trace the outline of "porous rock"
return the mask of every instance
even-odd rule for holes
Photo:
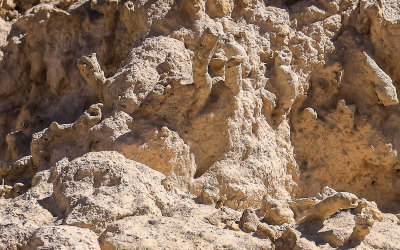
[[[276,0],[272,1],[250,0],[48,0],[32,1],[0,0],[0,231],[0,248],[21,249],[46,248],[112,249],[155,248],[305,249],[356,248],[398,249],[400,240],[398,198],[400,194],[400,139],[399,135],[400,31],[399,0]]]

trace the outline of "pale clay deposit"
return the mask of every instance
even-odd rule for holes
[[[397,90],[400,86],[400,0],[62,0],[0,0],[0,249],[334,249],[400,249],[400,108]]]

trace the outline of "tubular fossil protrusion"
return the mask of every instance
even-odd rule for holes
[[[204,31],[204,32],[200,40],[200,45],[194,56],[193,67],[193,77],[194,83],[196,87],[196,93],[195,93],[193,105],[191,109],[190,114],[194,114],[198,112],[204,105],[207,100],[212,88],[212,81],[210,76],[208,72],[208,66],[212,58],[215,47],[219,38],[218,32],[209,28]]]
[[[320,221],[320,222],[324,221],[339,210],[354,208],[358,206],[358,198],[353,194],[345,192],[338,192],[324,199],[313,206],[308,214],[298,221],[297,224],[302,224],[306,222],[315,221]]]
[[[60,125],[56,122],[52,123],[49,128],[42,131],[33,135],[33,139],[30,147],[32,156],[33,162],[36,167],[40,168],[46,165],[50,161],[52,149],[58,144],[64,141],[72,138],[82,132],[87,130],[93,126],[101,121],[102,115],[101,108],[104,104],[99,103],[93,105],[86,111],[80,116],[78,120],[71,124],[66,124]]]
[[[107,98],[107,101],[105,97],[106,85],[106,79],[99,63],[96,56],[96,52],[88,56],[84,56],[79,59],[77,65],[79,69],[81,74],[95,92],[102,103],[103,102],[106,106],[112,105],[110,104]]]

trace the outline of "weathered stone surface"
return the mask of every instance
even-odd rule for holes
[[[52,0],[26,1],[0,0],[0,248],[49,249],[71,248],[92,249],[170,248],[291,249],[367,248],[398,249],[400,233],[398,217],[400,188],[399,86],[400,80],[400,4],[394,0],[273,0],[139,0]]]
[[[258,239],[246,233],[215,227],[205,223],[201,220],[192,217],[188,218],[181,218],[177,219],[173,217],[154,218],[147,216],[136,216],[134,217],[128,217],[111,224],[100,237],[99,241],[102,249],[127,249],[144,248],[155,249],[159,248],[170,249],[177,249],[221,248],[238,249],[243,247],[257,249],[269,249],[273,246],[268,239]]]
[[[94,250],[101,250],[97,240],[97,235],[93,232],[88,229],[81,228],[62,225],[63,226],[53,226],[43,227],[36,231],[32,237],[28,240],[27,249],[71,249]]]
[[[8,199],[0,198],[0,248],[5,249],[16,249],[22,247],[27,241],[30,235],[32,235],[36,229],[46,225],[51,225],[54,221],[53,217],[46,209],[42,208],[36,200],[28,199]]]
[[[155,214],[161,214],[159,207],[163,205],[167,202],[165,195],[166,191],[161,183],[163,175],[137,162],[125,159],[122,155],[115,152],[99,152],[95,153],[89,153],[71,162],[60,161],[51,173],[51,178],[54,178],[54,190],[52,196],[55,203],[55,213],[65,218],[63,223],[90,229],[98,233],[106,227],[108,223],[121,218],[134,215]]]

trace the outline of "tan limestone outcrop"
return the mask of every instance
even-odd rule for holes
[[[143,249],[244,249],[263,249],[400,248],[399,206],[400,184],[399,89],[400,79],[400,4],[393,0],[270,0],[46,0],[34,1],[0,0],[0,249]]]

